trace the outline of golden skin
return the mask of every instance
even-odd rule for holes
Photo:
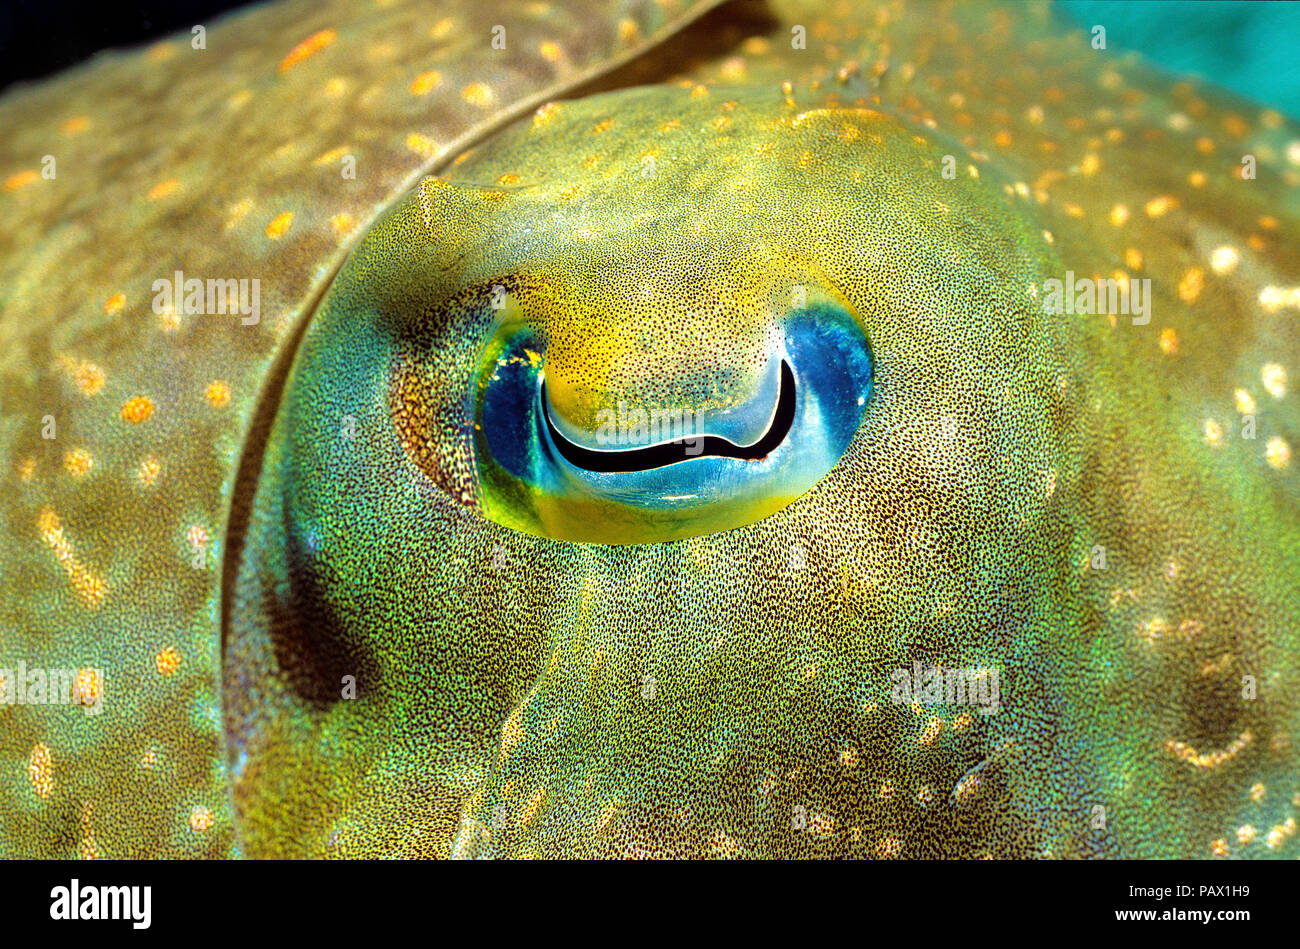
[[[444,174],[462,189],[518,174],[521,191],[498,212],[462,216],[463,226],[516,234],[509,213],[565,223],[562,192],[577,186],[597,209],[588,238],[555,226],[535,266],[560,287],[591,241],[614,248],[638,237],[627,210],[671,208],[697,194],[673,166],[709,154],[699,173],[735,187],[704,190],[704,206],[718,209],[694,245],[728,274],[744,256],[723,254],[727,202],[768,211],[782,255],[811,257],[867,324],[884,379],[846,459],[811,493],[764,521],[700,539],[618,552],[512,534],[481,518],[456,495],[424,494],[438,518],[419,524],[425,568],[403,577],[371,577],[372,608],[393,608],[404,578],[457,590],[466,616],[489,618],[490,636],[383,640],[384,627],[350,629],[351,642],[379,642],[369,696],[304,715],[301,698],[257,649],[261,614],[231,586],[251,657],[225,663],[263,677],[264,691],[225,689],[227,724],[262,715],[272,736],[235,783],[249,853],[697,853],[1285,855],[1295,853],[1295,535],[1295,336],[1295,127],[1279,117],[1090,53],[1078,37],[1050,37],[1039,14],[884,7],[867,18],[803,4],[776,10],[777,25],[693,73],[690,85],[560,106]],[[142,848],[178,853],[213,834],[181,801],[151,819],[103,814],[105,802],[62,781],[124,782],[76,762],[103,758],[97,743],[65,766],[55,711],[28,708],[0,712],[30,723],[5,751],[26,829],[64,827],[58,847],[153,836]],[[917,653],[953,664],[1002,663],[1007,715],[886,707],[879,685]],[[1048,320],[1030,290],[1065,271],[1152,278],[1154,320],[1145,328],[1102,316]],[[94,564],[69,527],[42,520],[43,547],[14,529],[15,542],[84,625]],[[408,199],[372,237],[392,255],[441,252]],[[569,354],[575,372],[619,331],[585,316]],[[402,668],[436,668],[456,685],[427,697],[400,684]],[[428,269],[398,266],[389,284],[351,283],[402,299]],[[258,543],[275,532],[255,508],[239,572],[261,563]],[[474,245],[467,273],[535,259]],[[341,310],[309,331],[301,360],[329,351]],[[487,573],[494,542],[505,542],[508,563],[545,565],[527,577]],[[371,405],[372,442],[403,451],[382,404]],[[301,373],[288,382],[282,413],[315,411]],[[436,363],[439,377],[466,385],[474,364],[469,352]],[[641,183],[640,157],[650,147],[667,154],[655,188]],[[212,734],[175,742],[196,762],[216,762]],[[360,490],[348,502],[380,525],[393,513]],[[551,333],[576,314],[563,289],[550,297]],[[293,505],[320,505],[323,479],[294,486]],[[354,543],[330,552],[342,569],[376,549]],[[783,49],[794,23],[808,28],[808,50]],[[467,274],[454,270],[423,289],[443,295]],[[1258,179],[1236,177],[1245,148],[1258,158]],[[468,472],[467,451],[451,449],[448,476]],[[1258,699],[1238,701],[1243,674],[1259,680]],[[805,570],[789,570],[792,539],[808,551]],[[790,832],[791,808],[806,809],[809,833]],[[884,180],[899,185],[864,203],[855,197]],[[732,243],[752,247],[758,227],[738,227]],[[417,788],[394,794],[406,771],[426,776]],[[473,723],[452,742],[436,737],[454,722]],[[944,155],[957,157],[958,180],[939,175]],[[121,630],[120,614],[99,613],[100,629]],[[1091,826],[1098,803],[1108,810],[1106,831]],[[1095,547],[1108,550],[1106,571],[1092,569]],[[210,492],[217,512],[237,485]],[[456,537],[456,562],[437,557]]]
[[[220,733],[219,670],[221,568],[235,473],[265,378],[345,256],[378,211],[481,134],[675,30],[699,5],[626,2],[599,4],[584,18],[554,7],[523,6],[506,14],[475,3],[312,3],[261,6],[208,25],[205,50],[194,50],[188,32],[141,52],[107,54],[48,83],[10,91],[0,106],[0,333],[4,355],[0,376],[5,497],[0,525],[0,567],[8,591],[0,611],[0,666],[102,668],[106,677],[105,713],[95,717],[64,707],[0,706],[0,851],[12,855],[217,856],[236,853]],[[153,281],[179,271],[196,278],[260,278],[261,321],[153,312]],[[494,25],[506,25],[506,51],[491,47]],[[55,157],[55,179],[39,176],[47,153]],[[42,438],[45,415],[56,417],[55,438]],[[341,174],[348,156],[356,158],[356,178]]]

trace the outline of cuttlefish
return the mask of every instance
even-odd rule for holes
[[[1300,125],[1275,111],[1154,69],[1039,6],[802,0],[726,4],[659,2],[336,2],[261,5],[136,52],[113,53],[0,99],[0,447],[5,481],[0,513],[0,848],[7,856],[1295,857],[1300,854],[1300,335]]]

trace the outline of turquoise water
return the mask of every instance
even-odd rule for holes
[[[1107,48],[1137,50],[1168,71],[1194,74],[1275,108],[1300,121],[1300,2],[1244,2],[1240,0],[1200,0],[1196,2],[1105,2],[1098,0],[1057,0],[1056,6],[1065,18],[1087,29],[1099,24],[1106,27]]]

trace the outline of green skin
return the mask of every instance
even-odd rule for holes
[[[457,856],[1296,856],[1300,458],[1300,348],[1292,324],[1300,269],[1296,125],[1215,92],[1172,84],[1052,26],[1038,8],[891,9],[840,20],[816,3],[788,3],[760,22],[728,9],[538,116],[477,137],[419,167],[439,176],[405,187],[334,274],[303,281],[279,342],[221,350],[207,334],[197,376],[233,375],[221,450],[199,487],[163,479],[153,496],[127,482],[144,444],[99,448],[92,473],[77,475],[32,432],[50,391],[33,382],[21,428],[4,420],[11,455],[48,450],[6,513],[6,588],[33,591],[5,606],[4,644],[29,664],[106,666],[105,714],[31,705],[0,708],[5,852],[46,855]],[[639,499],[571,498],[503,475],[474,426],[504,341],[526,332],[558,415],[588,430],[599,408],[669,392],[681,407],[708,413],[755,398],[761,364],[792,319],[791,289],[852,314],[874,357],[871,397],[851,444],[807,492],[762,484],[755,506],[717,508],[688,524]],[[1150,318],[1046,312],[1046,281],[1121,271],[1150,281]],[[896,702],[895,672],[914,663],[997,672],[1000,707]],[[117,399],[79,394],[124,441],[163,423],[204,445],[165,409],[162,370],[138,363],[141,382]],[[148,570],[111,553],[116,529],[163,520]],[[222,538],[211,571],[192,571],[183,526],[203,517]],[[117,410],[137,390],[156,393],[158,417],[131,427]],[[107,577],[102,601],[87,602],[85,570]],[[179,644],[181,670],[162,675],[164,645]],[[683,70],[692,81],[625,89]],[[787,48],[794,26],[806,27],[807,49]],[[599,544],[573,541],[572,531],[604,531]],[[1235,175],[1249,152],[1259,174]]]

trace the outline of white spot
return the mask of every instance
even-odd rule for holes
[[[1236,267],[1239,261],[1239,254],[1235,248],[1226,245],[1215,248],[1210,255],[1210,267],[1216,274],[1223,275],[1231,273]]]
[[[1287,379],[1285,369],[1278,363],[1267,363],[1261,369],[1261,379],[1266,390],[1275,398],[1281,398],[1285,395]]]

